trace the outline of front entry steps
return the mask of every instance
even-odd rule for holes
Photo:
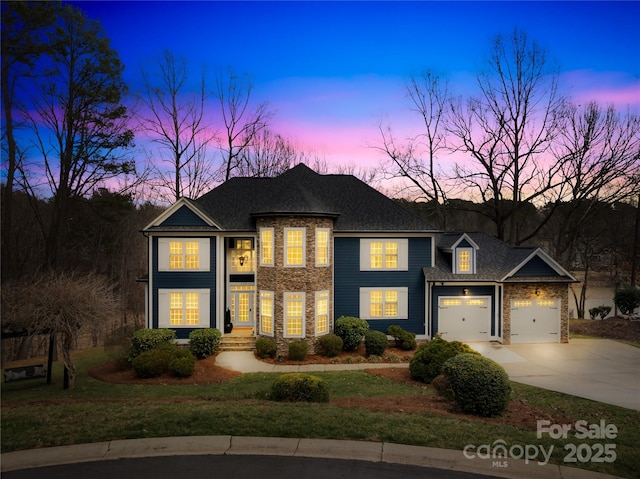
[[[243,331],[237,331],[234,329],[230,334],[226,334],[221,338],[220,351],[254,351],[255,349],[256,338],[252,333],[248,334]]]

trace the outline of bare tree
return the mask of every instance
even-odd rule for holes
[[[438,224],[443,227],[446,223],[440,206],[446,201],[447,194],[441,168],[437,163],[441,155],[446,149],[446,131],[445,126],[449,93],[448,82],[430,71],[426,71],[421,74],[412,76],[406,84],[407,95],[411,103],[411,110],[420,117],[421,133],[401,143],[394,135],[390,127],[379,126],[383,145],[377,147],[389,160],[383,174],[388,178],[398,178],[406,180],[411,196],[430,202],[435,206],[435,212]]]
[[[255,134],[253,140],[247,143],[247,147],[241,151],[236,172],[239,176],[254,177],[271,177],[279,175],[293,166],[302,158],[303,154],[296,149],[295,145],[281,135],[271,132],[268,128],[264,128]]]
[[[30,124],[38,157],[29,165],[21,164],[21,180],[25,189],[34,198],[49,192],[51,196],[51,217],[48,225],[41,225],[46,242],[47,265],[54,269],[59,266],[60,254],[66,239],[72,201],[85,196],[97,186],[110,179],[135,172],[135,162],[126,156],[126,148],[132,145],[133,133],[128,127],[128,112],[121,99],[128,89],[122,80],[123,67],[116,52],[110,48],[108,40],[98,22],[88,20],[78,9],[69,5],[59,5],[57,27],[50,32],[48,42],[55,47],[48,58],[39,63],[54,72],[39,83],[29,104],[25,104],[24,114]]]
[[[144,94],[140,97],[143,105],[139,117],[141,129],[156,147],[159,158],[153,162],[153,167],[162,189],[169,189],[174,200],[184,196],[196,198],[212,187],[214,178],[213,160],[207,156],[207,146],[213,139],[209,134],[209,125],[205,120],[206,85],[204,73],[200,80],[197,91],[189,93],[187,64],[185,59],[176,59],[173,53],[166,51],[157,66],[157,75],[143,69]],[[170,164],[169,170],[164,169],[161,164]]]
[[[222,176],[225,182],[230,179],[234,170],[240,168],[244,153],[254,142],[261,131],[266,128],[272,114],[268,109],[268,103],[261,103],[254,107],[251,102],[252,98],[253,86],[247,76],[240,76],[231,69],[217,75],[214,93],[219,103],[223,126],[223,130],[218,141],[218,146],[223,158],[222,166],[223,170]],[[245,154],[244,159],[249,158]]]
[[[561,165],[545,161],[552,142],[558,134],[564,98],[558,93],[557,72],[551,69],[546,53],[533,41],[529,41],[525,33],[516,29],[509,38],[497,37],[493,44],[486,70],[477,77],[480,93],[479,97],[452,103],[449,131],[456,141],[455,150],[469,154],[471,160],[456,166],[456,178],[468,188],[475,191],[490,208],[489,213],[495,224],[497,238],[519,245],[536,234],[522,227],[531,223],[520,211],[530,205],[550,201],[557,185],[561,182]]]
[[[100,277],[93,275],[80,275],[65,273],[60,274],[48,273],[23,282],[6,285],[3,289],[3,328],[18,331],[25,330],[31,334],[49,330],[60,336],[61,340],[64,368],[68,371],[69,389],[75,388],[76,368],[71,355],[78,334],[82,329],[95,330],[102,328],[107,320],[118,313],[118,302],[114,295],[110,286]]]

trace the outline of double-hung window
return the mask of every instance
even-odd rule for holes
[[[370,288],[360,288],[360,317],[364,319],[408,319],[408,288],[404,287],[372,287]]]
[[[305,337],[305,293],[301,292],[284,292],[284,337],[292,337],[301,338]]]
[[[306,262],[305,258],[306,254],[306,228],[285,228],[284,231],[285,244],[284,253],[284,263],[286,267],[306,267]]]
[[[330,259],[329,232],[329,228],[316,228],[316,266],[329,266]]]
[[[274,293],[271,291],[260,291],[260,330],[262,334],[273,336],[274,332]]]
[[[474,274],[474,252],[473,248],[462,247],[458,247],[455,251],[455,258],[456,256],[455,265],[455,273],[462,274]]]
[[[329,333],[329,291],[320,291],[315,293],[315,310],[316,334],[319,335]]]
[[[274,266],[274,228],[260,228],[260,266]]]
[[[360,242],[360,271],[408,271],[408,239],[404,238],[392,239],[375,239],[363,238]]]
[[[192,290],[180,289],[158,289],[158,320],[160,328],[201,327],[208,327],[210,320],[209,316],[210,306],[210,289],[196,289]]]
[[[210,256],[209,247],[210,242],[209,238],[158,238],[158,271],[209,271],[209,260]]]

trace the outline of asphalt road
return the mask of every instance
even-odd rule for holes
[[[177,477],[207,479],[272,479],[419,479],[487,479],[492,476],[479,475],[447,469],[438,469],[415,466],[351,460],[274,456],[213,455],[199,456],[178,456],[111,460],[80,463],[19,470],[1,473],[3,479],[174,479]]]

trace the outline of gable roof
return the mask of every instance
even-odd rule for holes
[[[255,217],[262,216],[282,215],[327,216],[335,218],[334,231],[339,232],[422,232],[433,229],[429,224],[365,183],[351,175],[320,175],[303,164],[298,165],[275,178],[249,178],[243,177],[233,178],[195,200],[195,205],[224,230],[239,231],[255,231]]]
[[[192,200],[183,197],[178,200],[143,229],[143,231],[156,230],[167,231],[202,230],[207,231],[220,229],[219,225],[198,207]]]
[[[435,266],[422,268],[427,280],[442,281],[478,282],[482,281],[501,282],[577,282],[575,278],[540,248],[532,247],[511,246],[485,233],[478,232],[472,233],[451,232],[439,234],[436,238],[436,249]],[[478,252],[475,257],[476,263],[476,269],[474,274],[454,274],[452,266],[452,253],[455,246],[465,239],[477,246]]]

